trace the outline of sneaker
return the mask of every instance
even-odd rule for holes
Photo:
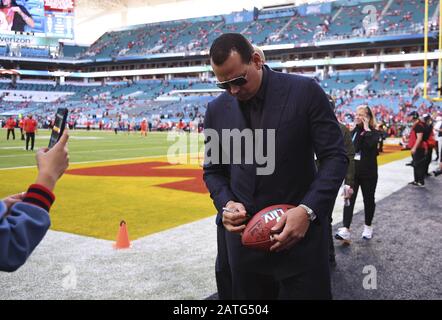
[[[335,239],[342,240],[348,242],[349,242],[351,238],[351,234],[349,229],[344,227],[341,228],[340,227],[335,235]]]
[[[414,181],[407,184],[412,185],[418,187],[422,187],[426,186],[424,184],[419,182]]]
[[[373,227],[371,226],[364,225],[364,230],[362,234],[362,238],[368,240],[372,238],[373,232]]]

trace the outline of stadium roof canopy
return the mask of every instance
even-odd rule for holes
[[[131,7],[144,6],[149,6],[167,3],[173,2],[186,1],[184,0],[77,0],[76,4],[77,8],[81,10],[83,9],[87,10],[94,9],[119,9]]]
[[[76,6],[78,11],[85,12],[92,10],[117,10],[126,9],[132,7],[153,6],[170,3],[175,3],[180,2],[187,1],[191,2],[191,0],[76,0]],[[240,2],[249,3],[263,6],[293,3],[297,4],[297,5],[305,3],[329,2],[334,0],[262,0],[260,1],[238,1]],[[237,1],[230,1],[233,2],[239,2]],[[228,0],[225,2],[229,2]]]
[[[284,5],[325,2],[330,2],[330,0],[76,0],[76,13],[75,28],[76,40],[79,44],[83,42],[89,44],[96,40],[100,35],[109,30],[136,24],[183,19],[200,16],[209,16],[228,13],[245,9],[250,10],[254,7],[261,8],[269,6]]]

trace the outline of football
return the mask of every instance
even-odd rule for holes
[[[255,214],[247,224],[245,229],[242,235],[242,244],[247,247],[261,250],[268,251],[274,242],[270,239],[271,233],[271,229],[289,209],[296,207],[288,204],[280,204],[278,205],[273,205],[265,208]]]

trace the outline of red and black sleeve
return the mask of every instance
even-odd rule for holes
[[[50,190],[43,186],[38,184],[32,184],[28,189],[24,199],[23,202],[25,202],[33,204],[38,206],[49,212],[50,209],[52,205],[55,200],[55,196]]]

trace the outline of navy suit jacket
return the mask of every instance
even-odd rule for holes
[[[223,164],[205,163],[204,168],[204,180],[217,210],[217,224],[222,225],[221,219],[222,207],[230,200],[243,203],[248,213],[253,214],[270,205],[286,203],[295,205],[304,204],[313,210],[317,216],[316,222],[311,223],[304,239],[290,249],[280,253],[265,253],[243,247],[237,234],[226,232],[229,260],[232,268],[285,277],[319,264],[327,264],[328,250],[327,224],[340,186],[345,176],[348,164],[343,138],[338,122],[324,92],[314,80],[300,76],[276,72],[268,69],[268,81],[262,115],[262,129],[276,129],[276,159],[275,171],[270,175],[256,176],[256,165],[238,164]],[[205,128],[216,130],[221,137],[221,129],[246,129],[246,122],[237,100],[226,92],[222,94],[208,105],[205,117]],[[318,171],[315,164],[314,152],[322,165]]]

